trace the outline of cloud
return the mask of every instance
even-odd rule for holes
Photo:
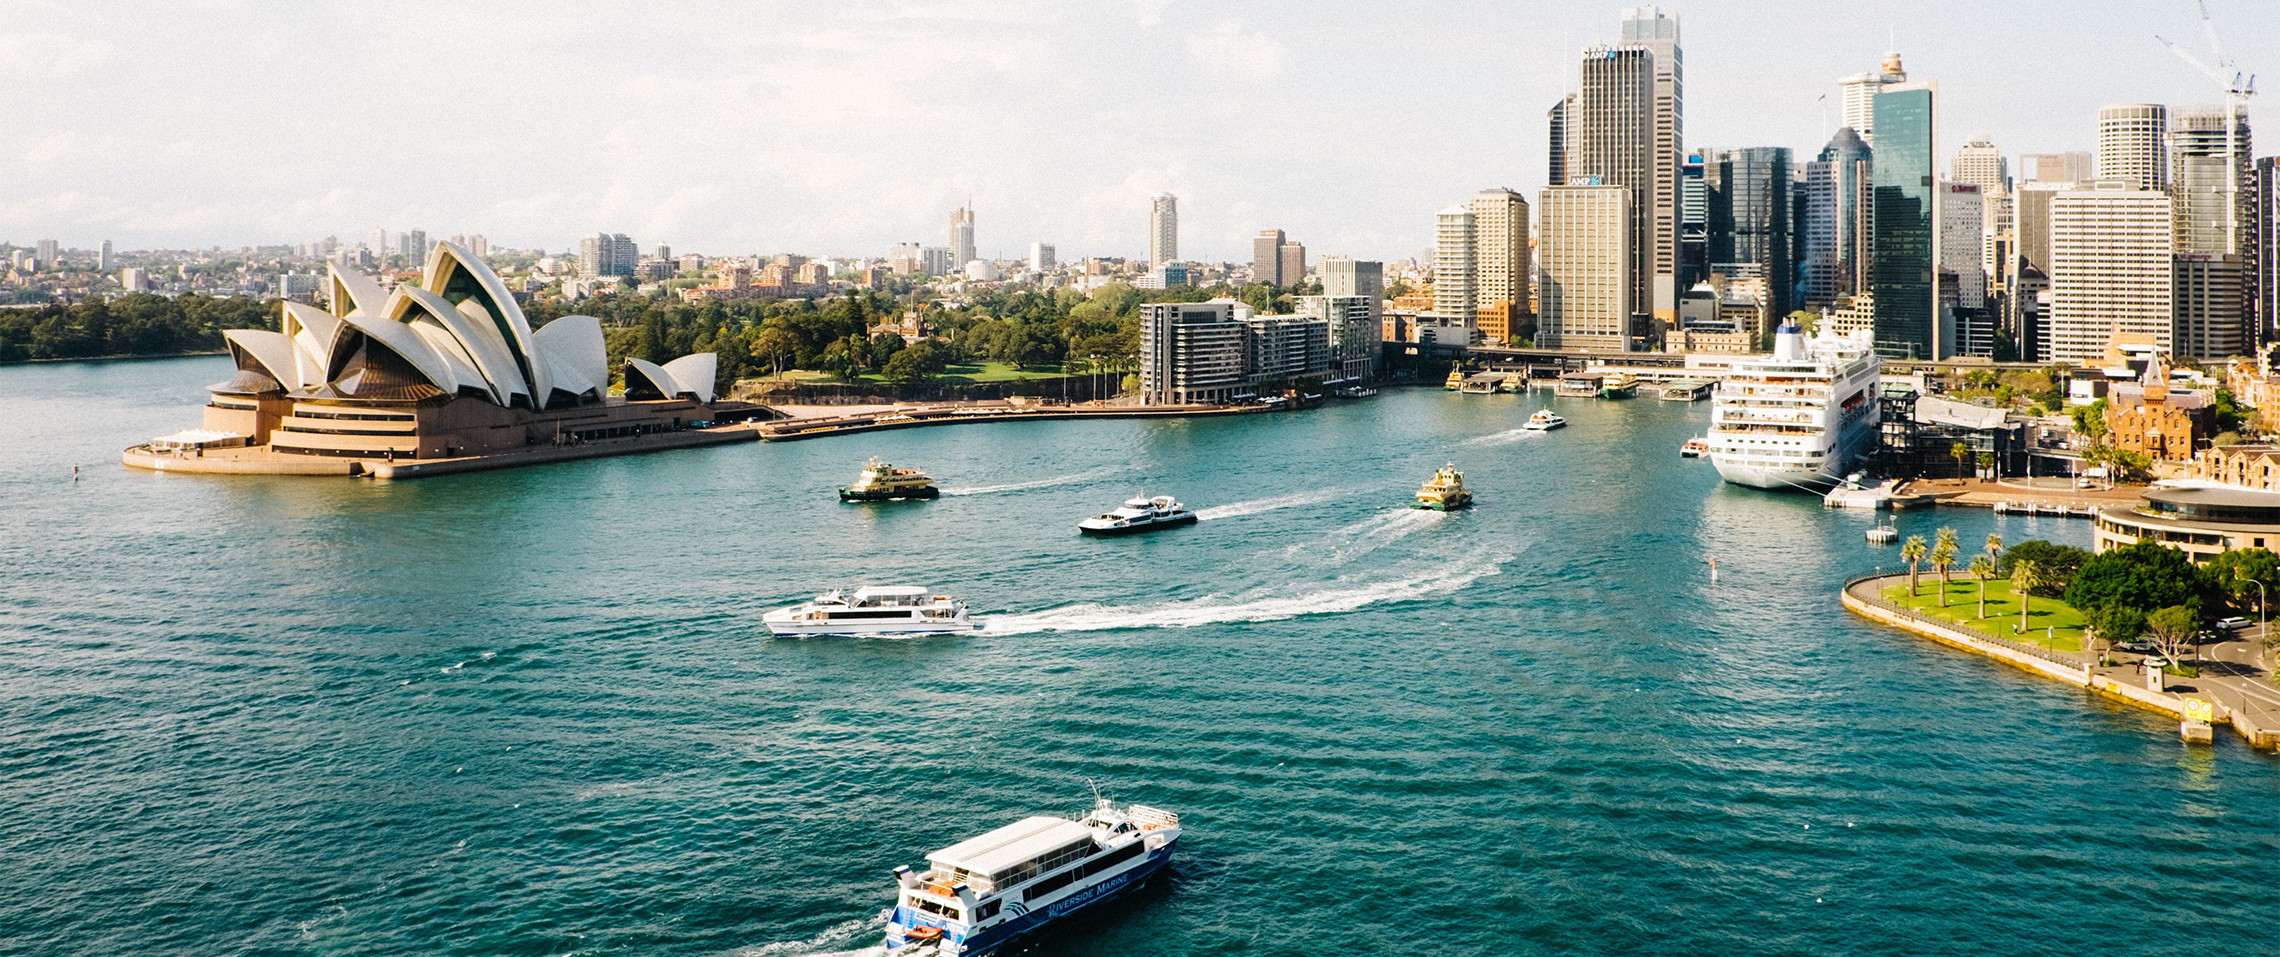
[[[1255,80],[1274,80],[1283,74],[1286,51],[1282,42],[1262,32],[1246,32],[1240,21],[1227,21],[1208,31],[1192,34],[1185,42],[1191,57],[1203,63],[1207,69],[1225,75],[1246,76]]]

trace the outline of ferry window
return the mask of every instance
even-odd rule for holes
[[[995,916],[1000,910],[1002,906],[1002,901],[992,901],[978,907],[974,916],[976,921],[985,920]]]

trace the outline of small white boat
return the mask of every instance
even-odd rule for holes
[[[1547,431],[1564,427],[1567,423],[1565,419],[1547,409],[1538,411],[1529,418],[1522,428],[1531,431]]]
[[[1888,525],[1880,525],[1865,532],[1867,541],[1877,544],[1889,544],[1898,540],[1899,535],[1895,527]]]
[[[1168,495],[1153,498],[1137,497],[1127,501],[1115,511],[1080,521],[1079,530],[1084,534],[1103,536],[1127,535],[1193,524],[1199,517]]]
[[[895,906],[885,913],[885,943],[889,957],[923,954],[939,957],[976,957],[998,951],[1016,938],[1141,885],[1168,862],[1182,833],[1178,814],[1139,805],[1118,807],[1102,797],[1091,812],[1077,822],[1053,816],[1032,816],[929,854],[924,873],[903,865],[893,871],[899,885]]]
[[[970,618],[966,604],[950,596],[933,594],[930,588],[911,586],[869,586],[857,590],[851,595],[835,590],[802,604],[765,613],[762,622],[774,635],[889,635],[950,633],[972,631],[982,626]]]

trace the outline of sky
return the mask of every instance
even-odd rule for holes
[[[882,256],[898,241],[947,246],[948,211],[971,200],[981,255],[1020,258],[1034,241],[1056,244],[1060,256],[1143,256],[1150,195],[1178,196],[1183,259],[1246,261],[1256,231],[1280,227],[1311,252],[1390,261],[1423,253],[1437,211],[1492,186],[1535,195],[1547,177],[1545,111],[1574,81],[1577,51],[1616,38],[1622,7],[1536,0],[1415,0],[1407,3],[1082,0],[665,0],[636,4],[572,0],[0,1],[0,242],[136,249],[362,240],[374,229],[483,234],[496,246],[565,250],[593,231],[626,232],[646,251]],[[1983,132],[2010,155],[2093,149],[2096,108],[2109,102],[2216,104],[2219,86],[2162,48],[2157,33],[2209,60],[2193,0],[1699,0],[1681,5],[1687,147],[1789,146],[1805,161],[1834,129],[1835,80],[1870,68],[1896,43],[1912,79],[1940,83],[1942,153]],[[2280,0],[2206,0],[2227,53],[2280,82]],[[2257,104],[2251,122],[2280,146],[2272,104]]]

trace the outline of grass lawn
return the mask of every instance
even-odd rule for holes
[[[1063,377],[1057,367],[1016,370],[1008,364],[999,362],[951,365],[934,381],[949,384],[966,384],[1038,379],[1055,379]],[[826,372],[813,370],[786,370],[784,380],[801,384],[848,384],[844,381]],[[874,370],[857,377],[856,383],[874,385],[886,384],[887,380]],[[775,377],[764,374],[756,379],[772,381]]]
[[[1990,634],[2041,646],[2054,651],[2080,653],[2083,649],[2084,615],[2057,599],[2034,596],[2030,601],[2028,615],[2028,634],[2013,633],[2019,622],[2019,605],[2007,579],[1997,579],[1986,582],[1986,619],[1977,619],[1980,582],[1968,575],[1953,575],[1947,586],[1946,607],[1940,607],[1940,580],[1936,574],[1921,574],[1916,596],[1911,597],[1906,582],[1884,590],[1883,599],[1928,617],[1943,619],[1978,628]]]

